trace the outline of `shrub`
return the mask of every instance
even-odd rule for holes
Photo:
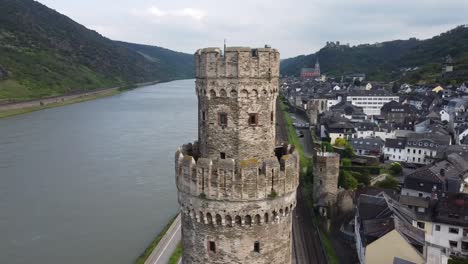
[[[398,185],[398,181],[393,177],[391,176],[387,176],[384,180],[380,181],[375,184],[376,187],[388,189],[397,189]]]
[[[347,158],[343,158],[342,161],[342,166],[347,167],[352,166],[352,164],[351,160]]]
[[[403,170],[403,169],[400,163],[396,162],[395,162],[390,165],[390,170],[393,176],[394,175],[401,175],[401,174]]]
[[[346,139],[341,138],[337,138],[335,141],[334,145],[338,147],[344,147],[348,144],[347,143]]]

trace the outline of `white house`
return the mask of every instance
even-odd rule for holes
[[[392,101],[399,101],[399,96],[396,96],[384,90],[366,91],[361,90],[351,91],[346,100],[357,106],[362,107],[365,114],[368,115],[381,115],[381,109],[383,106],[385,104]]]

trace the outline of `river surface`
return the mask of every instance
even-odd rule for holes
[[[26,114],[0,120],[0,263],[66,263],[127,264],[133,262],[178,210],[174,173],[174,153],[178,146],[196,139],[197,121],[197,104],[194,88],[194,80],[182,80],[140,88],[111,97]]]

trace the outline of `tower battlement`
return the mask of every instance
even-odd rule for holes
[[[266,79],[277,78],[279,77],[279,70],[280,58],[279,53],[276,49],[268,48],[261,48],[253,49],[246,47],[227,47],[223,54],[220,48],[206,48],[197,50],[195,54],[196,76],[197,79],[202,78],[260,78]]]
[[[213,200],[242,201],[267,199],[272,197],[281,196],[296,190],[298,183],[299,158],[296,150],[290,145],[277,148],[278,157],[274,157],[265,159],[257,159],[237,160],[229,158],[223,159],[214,159],[198,157],[198,143],[185,145],[178,149],[175,155],[176,177],[176,181],[179,192],[183,192],[191,195]]]

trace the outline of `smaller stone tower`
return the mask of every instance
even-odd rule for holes
[[[340,162],[340,158],[339,154],[330,152],[317,152],[314,158],[314,199],[315,205],[319,210],[319,211],[322,216],[327,216],[327,209],[335,205],[338,191],[338,183]]]

